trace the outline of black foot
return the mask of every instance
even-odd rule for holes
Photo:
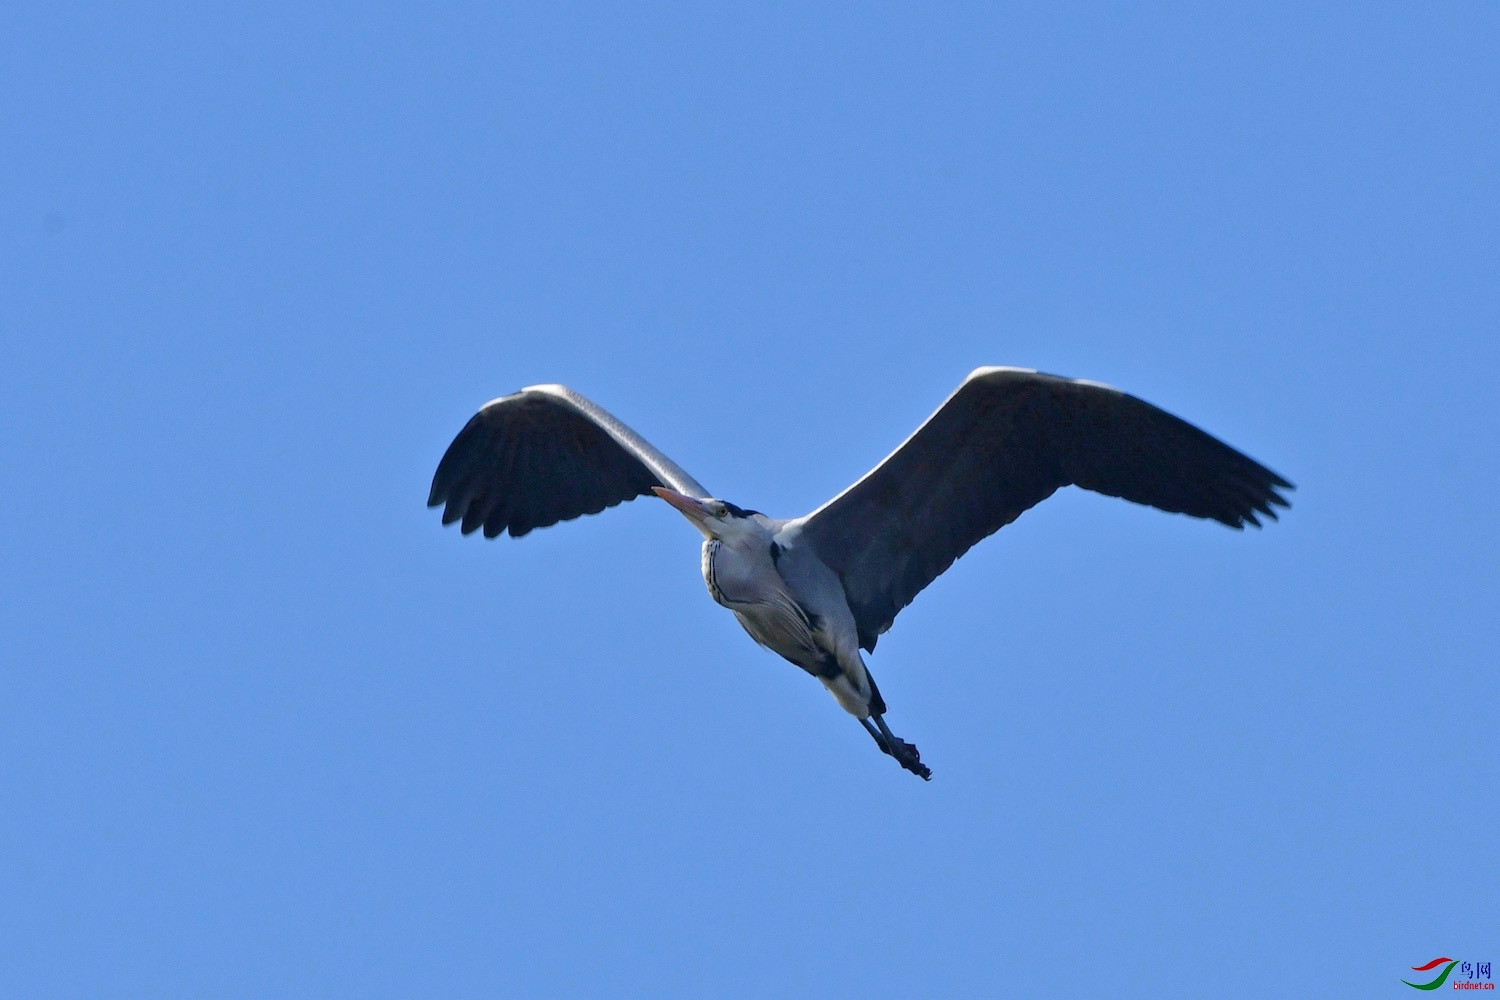
[[[875,715],[875,725],[868,719],[860,719],[861,723],[870,734],[882,751],[896,759],[902,767],[925,780],[930,780],[931,770],[921,763],[919,752],[915,746],[902,740],[894,735],[885,724],[882,717]]]
[[[915,745],[893,737],[894,747],[887,750],[901,765],[905,769],[925,780],[931,780],[931,769],[921,763],[919,753]]]

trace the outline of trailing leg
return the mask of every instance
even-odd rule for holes
[[[884,738],[867,716],[858,719],[865,730],[869,733],[883,753],[890,754],[890,751]]]

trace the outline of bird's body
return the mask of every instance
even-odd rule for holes
[[[752,511],[747,517],[734,519],[734,528],[727,538],[709,537],[703,542],[702,572],[710,594],[716,602],[731,610],[747,633],[759,643],[818,678],[846,710],[861,718],[885,712],[860,654],[856,624],[835,574],[796,543],[797,528]]]
[[[978,368],[913,435],[870,473],[809,515],[784,521],[710,497],[704,488],[638,435],[587,399],[563,386],[534,386],[483,406],[450,446],[435,474],[428,504],[445,506],[444,523],[461,520],[463,531],[518,535],[652,492],[680,511],[704,535],[701,568],[710,596],[733,613],[752,638],[820,680],[886,752],[924,779],[931,775],[913,746],[893,736],[883,719],[887,707],[863,660],[902,608],[974,543],[1003,526],[1062,486],[1070,484],[1239,528],[1287,504],[1276,488],[1291,488],[1287,481],[1179,418],[1108,386],[1013,368]]]

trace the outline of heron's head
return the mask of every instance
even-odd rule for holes
[[[728,502],[713,498],[699,499],[662,487],[652,487],[652,491],[684,515],[707,539],[732,540],[738,535],[749,531],[763,530],[755,520],[756,516],[765,517],[756,511],[746,510]]]

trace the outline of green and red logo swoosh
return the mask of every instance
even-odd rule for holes
[[[1444,982],[1453,968],[1458,962],[1445,957],[1438,957],[1422,966],[1412,967],[1413,971],[1423,972],[1428,971],[1443,963],[1448,963],[1439,975],[1431,982],[1424,984],[1416,984],[1403,980],[1402,982],[1417,989],[1426,990],[1434,990],[1439,988]]]

